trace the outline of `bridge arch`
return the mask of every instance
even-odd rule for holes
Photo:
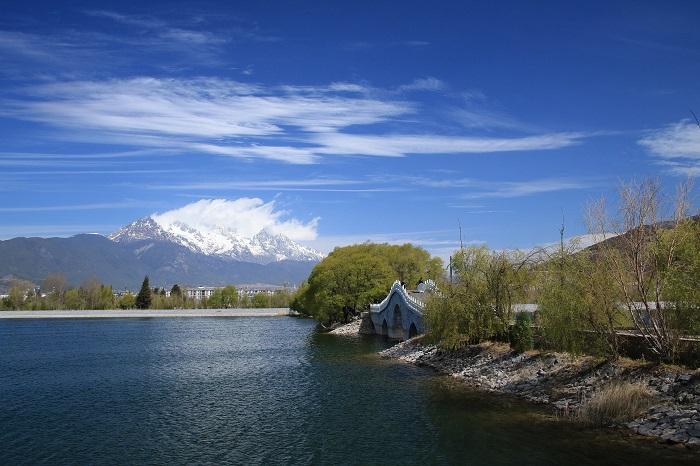
[[[392,327],[396,329],[402,327],[402,323],[401,308],[399,304],[395,304],[395,305],[393,310]]]
[[[379,303],[370,305],[370,309],[367,318],[371,320],[377,334],[385,336],[391,339],[397,339],[401,340],[421,334],[425,331],[425,325],[423,317],[424,304],[423,303],[424,291],[408,291],[400,281],[395,281],[387,296]]]

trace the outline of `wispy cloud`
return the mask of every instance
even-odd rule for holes
[[[106,18],[121,24],[138,28],[149,32],[154,36],[163,39],[189,44],[203,45],[210,44],[218,45],[227,42],[225,38],[208,31],[203,31],[174,27],[165,21],[149,16],[145,16],[127,15],[111,11],[101,10],[87,11],[86,14],[96,17]]]
[[[486,183],[482,182],[478,185],[473,187],[478,190],[460,195],[464,199],[505,198],[514,198],[546,193],[576,190],[588,189],[595,185],[589,181],[571,179],[549,178],[523,181],[512,181],[498,182],[494,183],[490,182]]]
[[[447,87],[446,83],[434,77],[428,77],[424,78],[419,78],[408,84],[405,84],[398,87],[398,92],[421,91],[440,91],[446,89]]]
[[[317,152],[328,154],[369,155],[391,157],[400,157],[409,154],[458,154],[542,150],[556,149],[566,147],[578,143],[584,135],[573,133],[558,133],[533,136],[503,138],[397,134],[379,135],[346,134],[340,133],[320,133],[314,136],[313,141],[322,146]]]
[[[0,213],[20,213],[43,212],[78,211],[103,210],[118,209],[128,209],[148,207],[157,207],[163,204],[143,201],[131,201],[99,203],[87,203],[81,204],[59,205],[12,207],[0,207]]]
[[[272,87],[211,78],[179,79],[135,78],[126,80],[61,82],[40,85],[25,89],[24,94],[5,104],[4,115],[42,123],[70,130],[70,137],[79,140],[122,144],[132,147],[194,152],[253,159],[261,158],[299,164],[316,163],[321,156],[348,155],[398,157],[414,154],[457,154],[558,149],[579,143],[585,135],[578,133],[548,133],[536,135],[505,137],[436,134],[386,133],[380,130],[385,122],[399,127],[405,117],[419,113],[418,104],[399,98],[386,98],[390,93],[374,96],[376,92],[367,86],[345,83],[309,87],[289,86]],[[414,82],[415,87],[436,87],[436,82]],[[369,129],[368,133],[357,129]]]
[[[104,234],[113,230],[119,226],[111,224],[77,224],[73,225],[59,224],[4,224],[0,226],[0,239],[5,239],[14,238],[19,236],[32,237],[70,236],[87,232]]]
[[[487,180],[471,178],[444,178],[436,179],[425,177],[397,177],[396,181],[402,180],[413,186],[460,191],[458,197],[463,200],[471,200],[493,198],[514,198],[546,193],[574,190],[580,190],[589,189],[600,184],[600,181],[589,179],[563,178],[543,178],[513,181],[503,180]],[[455,208],[466,209],[474,213],[496,213],[497,211],[487,209],[484,205],[479,205],[469,202],[465,203],[453,202],[449,206]]]
[[[47,60],[53,60],[54,58],[45,45],[45,42],[35,35],[21,32],[11,31],[0,31],[0,53],[22,56],[32,59]]]
[[[174,25],[173,22],[152,16],[130,15],[108,10],[91,10],[84,13],[91,16],[105,18],[121,24],[139,29],[161,39],[171,40],[186,44],[207,45],[218,45],[234,40],[239,41],[243,40],[265,42],[273,42],[280,41],[279,37],[262,32],[257,25],[246,25],[229,17],[230,23],[225,31],[215,33],[210,30],[194,29],[194,22]]]
[[[665,166],[673,173],[683,175],[696,175],[700,173],[700,128],[696,123],[689,120],[683,120],[677,123],[650,132],[637,142],[658,158],[661,165]]]
[[[364,180],[333,179],[327,178],[317,178],[314,179],[274,180],[222,181],[192,182],[186,183],[156,184],[150,184],[147,189],[154,190],[199,191],[277,191],[338,192],[358,193],[398,191],[403,189],[398,187],[352,187],[367,184]]]

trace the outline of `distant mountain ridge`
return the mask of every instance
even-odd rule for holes
[[[39,285],[50,273],[62,273],[72,285],[78,285],[89,279],[95,279],[118,288],[137,289],[144,275],[149,275],[153,286],[184,285],[217,285],[249,283],[284,284],[297,284],[304,280],[323,255],[312,249],[298,244],[282,234],[273,234],[264,229],[247,238],[228,229],[211,227],[196,228],[181,222],[159,222],[155,215],[139,219],[119,229],[107,237],[94,234],[84,234],[66,238],[16,238],[0,242],[0,291],[6,288],[13,278],[28,280]]]
[[[293,261],[318,261],[322,259],[323,255],[317,251],[299,244],[280,234],[273,234],[264,229],[249,238],[242,236],[224,228],[208,229],[200,229],[181,222],[167,223],[161,222],[150,216],[141,218],[109,235],[109,239],[118,243],[131,243],[137,241],[149,240],[170,242],[185,247],[193,252],[209,256],[214,256],[232,260],[265,264],[286,260]]]
[[[216,285],[251,283],[282,284],[298,284],[306,278],[316,262],[284,260],[264,264],[234,260],[226,257],[204,255],[168,240],[136,239],[124,242],[113,241],[104,236],[92,234],[82,234],[67,238],[16,238],[0,242],[0,288],[6,288],[13,277],[39,284],[51,273],[61,273],[66,276],[70,284],[76,286],[92,278],[119,289],[137,290],[144,276],[149,275],[152,286],[171,286],[176,283],[183,285]]]

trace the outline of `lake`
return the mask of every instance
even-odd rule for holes
[[[529,465],[557,464],[697,464],[698,455],[681,448],[661,446],[652,441],[603,430],[590,429],[552,417],[549,411],[508,397],[480,393],[426,369],[378,358],[375,353],[389,344],[377,337],[349,338],[319,334],[313,321],[288,317],[241,317],[233,318],[176,318],[25,320],[0,321],[0,464],[176,464],[195,463],[226,464],[455,464],[474,465],[509,464]]]

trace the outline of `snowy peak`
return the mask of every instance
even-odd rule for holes
[[[301,245],[281,234],[273,234],[263,229],[251,237],[245,237],[229,229],[216,227],[196,228],[179,221],[171,222],[159,222],[158,218],[144,217],[118,230],[109,236],[112,241],[119,242],[128,242],[140,240],[154,240],[174,242],[195,252],[210,256],[226,257],[233,260],[265,264],[284,260],[303,261],[318,261],[322,259],[323,255],[312,249]]]
[[[145,217],[135,221],[128,225],[121,228],[108,236],[108,239],[117,242],[127,242],[141,240],[162,240],[171,241],[173,240],[156,222],[152,217]]]

